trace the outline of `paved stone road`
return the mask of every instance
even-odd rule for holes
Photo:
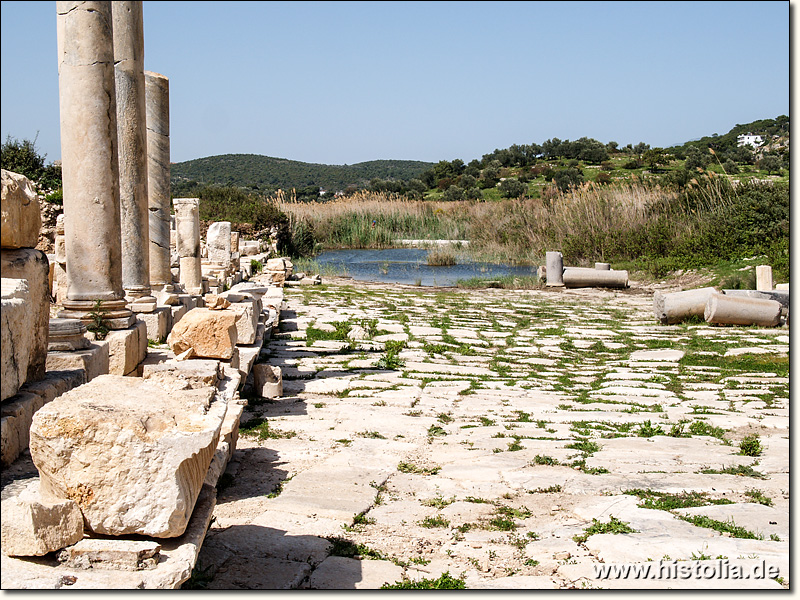
[[[464,291],[392,286],[336,280],[323,286],[288,288],[281,333],[267,345],[262,358],[284,370],[284,397],[272,402],[252,397],[243,419],[242,432],[192,584],[216,589],[371,588],[408,579],[434,579],[447,572],[473,588],[536,588],[779,587],[789,585],[789,334],[787,329],[721,328],[699,325],[661,326],[654,321],[651,294],[600,290]],[[694,569],[691,579],[597,579],[595,566],[634,562],[664,569]],[[779,568],[782,579],[708,580],[727,558],[728,569]]]

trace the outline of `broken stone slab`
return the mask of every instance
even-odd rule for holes
[[[193,360],[179,361],[171,360],[155,364],[144,364],[142,375],[143,379],[156,383],[168,390],[215,388],[222,377],[222,369],[221,364],[218,360],[208,359],[191,359]]]
[[[709,324],[726,325],[741,325],[745,326],[754,325],[765,327],[774,327],[780,324],[781,304],[774,300],[768,300],[756,298],[738,297],[715,293],[711,295],[708,301],[704,313],[705,319]]]
[[[42,493],[51,497],[73,499],[81,508],[87,527],[95,533],[110,535],[142,534],[157,537],[179,537],[186,528],[217,444],[227,404],[215,398],[216,389],[168,391],[156,384],[137,378],[103,375],[60,396],[36,413],[31,426],[30,453],[42,479]]]
[[[2,351],[4,370],[2,378],[2,399],[16,392],[9,390],[28,381],[35,381],[43,378],[46,369],[50,307],[49,272],[48,259],[43,252],[32,249],[5,250],[0,250],[0,274],[3,279],[22,280],[26,282],[28,293],[22,309],[26,316],[21,316],[19,307],[14,309],[14,319],[3,309],[3,327]],[[22,293],[17,284],[12,284],[13,292],[6,285],[2,295],[11,294],[11,303],[18,304]],[[16,370],[18,382],[6,382],[6,367],[13,362],[17,365]]]
[[[65,548],[58,554],[58,560],[66,567],[78,569],[87,569],[96,568],[135,571],[146,569],[154,569],[158,564],[161,545],[155,541],[119,539],[87,538],[79,541],[73,545]]]
[[[41,217],[38,197],[33,184],[27,177],[21,174],[2,169],[0,173],[1,190],[0,197],[0,247],[12,249],[25,248],[35,248],[38,243],[41,226]]]
[[[230,360],[233,356],[235,347],[238,340],[236,325],[238,313],[230,310],[217,310],[213,311],[206,308],[195,308],[186,313],[174,327],[167,339],[167,343],[176,356],[189,352],[185,357],[215,358],[223,360]]]
[[[7,556],[42,556],[75,543],[82,539],[84,534],[82,514],[77,504],[73,500],[46,498],[40,494],[40,479],[33,479],[15,496],[4,499],[0,505],[2,512],[2,549]]]
[[[790,308],[790,299],[788,290],[773,290],[769,291],[749,290],[727,290],[721,290],[726,296],[737,297],[755,298],[759,299],[774,300],[781,303],[782,307],[787,310]]]
[[[564,285],[563,276],[564,271],[563,260],[563,256],[561,252],[546,252],[546,285],[549,287],[561,287]]]
[[[605,270],[574,268],[566,268],[563,273],[563,285],[568,288],[593,287],[627,288],[629,284],[628,274],[627,270]]]
[[[49,322],[48,345],[48,352],[52,352],[56,351],[67,352],[86,349],[90,346],[90,341],[85,335],[87,331],[86,325],[82,321],[78,319],[51,318]]]
[[[255,393],[261,397],[270,399],[281,397],[283,394],[282,374],[280,366],[274,366],[264,363],[257,363],[253,365],[253,385]]]
[[[595,262],[595,264],[594,268],[597,270],[611,270],[611,266],[610,263],[600,262]]]
[[[655,318],[662,324],[676,324],[695,316],[703,318],[706,305],[712,293],[716,293],[716,289],[712,287],[701,288],[670,293],[655,292],[653,299],[653,307]]]

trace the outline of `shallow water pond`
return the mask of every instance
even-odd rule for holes
[[[427,261],[428,250],[416,248],[396,248],[376,250],[335,250],[325,251],[315,259],[321,265],[329,264],[343,269],[347,275],[357,280],[428,286],[454,286],[458,280],[463,280],[475,277],[488,278],[508,276],[535,276],[537,267],[525,266],[514,266],[496,263],[474,262],[463,256],[459,256],[457,265],[449,266],[428,266]]]

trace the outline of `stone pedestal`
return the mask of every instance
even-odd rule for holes
[[[179,281],[187,293],[199,296],[203,291],[202,273],[200,247],[199,199],[193,198],[173,199],[173,204],[175,208],[176,240],[176,247],[179,258]]]
[[[111,2],[58,1],[57,6],[57,26],[59,69],[59,86],[65,245],[68,286],[62,317],[89,321],[98,301],[102,301],[110,328],[129,327],[134,317],[125,305],[122,283],[122,269],[116,107]]]
[[[167,77],[157,73],[146,71],[145,78],[148,172],[150,261],[150,283],[153,290],[172,291],[172,275],[170,269],[170,223],[171,219],[170,186],[169,96],[169,81]]]

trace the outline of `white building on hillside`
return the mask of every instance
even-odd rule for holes
[[[763,137],[760,135],[756,135],[749,133],[747,134],[740,134],[737,138],[737,144],[739,147],[747,145],[757,148],[763,144]]]

